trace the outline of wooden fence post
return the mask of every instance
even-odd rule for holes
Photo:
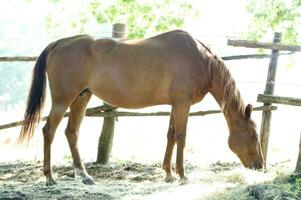
[[[126,29],[126,25],[122,23],[115,23],[114,25],[113,23],[112,37],[115,38],[120,39],[125,38]]]
[[[266,166],[267,161],[268,141],[269,143],[270,128],[272,112],[270,111],[263,111],[262,116],[261,128],[260,135],[262,149],[264,160],[265,158],[265,168]],[[264,94],[268,94],[272,95],[274,93],[275,81],[278,58],[278,56],[279,50],[272,50],[272,55],[270,60],[267,78],[265,92],[264,90]],[[275,31],[274,36],[273,43],[280,43],[281,39],[281,33]],[[264,106],[269,106],[272,104],[270,103],[264,103]]]
[[[104,117],[102,129],[98,144],[98,150],[96,163],[104,164],[108,164],[110,156],[113,144],[114,132],[116,117]],[[117,23],[118,24],[113,24],[112,37],[117,39],[124,38],[125,34],[125,24]],[[112,109],[105,112],[116,112],[116,108],[112,107]],[[108,104],[103,103],[106,105]]]
[[[300,135],[299,150],[299,152],[296,166],[295,171],[295,173],[299,173],[297,174],[301,173],[301,133]]]

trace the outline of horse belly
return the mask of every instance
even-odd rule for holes
[[[162,96],[158,98],[158,97],[154,98],[144,93],[130,93],[124,94],[127,92],[122,92],[118,89],[117,89],[109,88],[111,89],[95,90],[91,90],[94,94],[107,103],[113,106],[119,107],[123,108],[134,109],[142,108],[156,105],[169,104],[169,101],[164,96],[162,99]]]
[[[167,87],[159,83],[152,80],[146,80],[131,78],[124,76],[114,76],[103,74],[97,77],[97,80],[90,84],[89,85],[89,89],[97,96],[104,101],[111,105],[124,108],[128,108],[132,109],[165,104],[169,104],[168,92]]]

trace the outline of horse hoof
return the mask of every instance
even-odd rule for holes
[[[188,183],[189,181],[189,179],[185,176],[182,177],[182,179],[181,177],[179,181],[180,185],[184,185]]]
[[[50,180],[46,180],[46,186],[48,187],[52,186],[57,185],[57,182],[53,179],[48,179]]]
[[[168,175],[167,177],[166,175],[165,182],[167,183],[171,183],[177,180],[176,179],[174,176],[170,175]]]
[[[84,183],[86,185],[95,185],[95,183],[93,179],[91,178],[93,177],[86,177],[82,179],[82,183]]]

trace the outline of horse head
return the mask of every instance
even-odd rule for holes
[[[264,160],[260,143],[256,129],[256,125],[251,118],[252,107],[250,104],[246,106],[243,120],[239,120],[235,129],[230,131],[230,135],[228,141],[229,146],[232,151],[238,156],[244,166],[248,168],[257,169],[262,169],[264,166]]]

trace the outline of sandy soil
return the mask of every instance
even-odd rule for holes
[[[187,163],[186,168],[187,174],[190,179],[186,185],[180,185],[179,182],[169,183],[164,183],[164,173],[159,164],[154,164],[148,165],[129,162],[115,162],[105,166],[92,163],[86,164],[87,170],[96,181],[96,185],[90,186],[83,185],[80,180],[74,179],[73,169],[69,166],[54,166],[54,171],[56,175],[58,183],[56,186],[46,187],[42,173],[42,162],[17,162],[11,163],[0,164],[0,199],[12,199],[16,200],[31,199],[103,199],[107,200],[116,199],[178,199],[182,198],[189,199],[205,199],[215,192],[220,192],[228,188],[234,187],[241,183],[241,178],[230,180],[217,178],[228,172],[235,169],[240,169],[240,165],[236,163],[225,164],[221,163],[216,163],[208,169],[202,169]]]

